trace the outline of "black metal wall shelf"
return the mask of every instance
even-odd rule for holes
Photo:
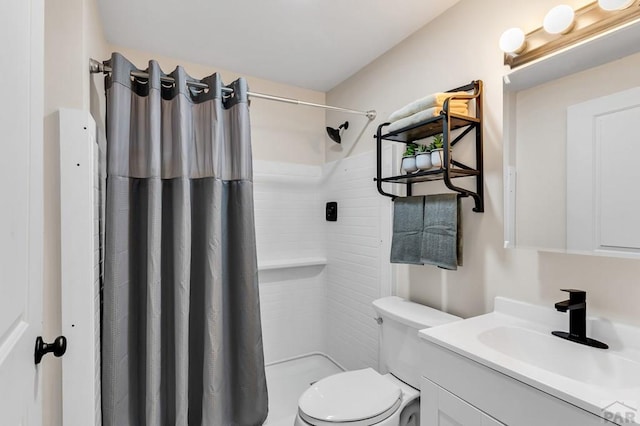
[[[432,136],[443,132],[442,116],[436,116],[420,123],[382,135],[381,138],[385,140],[406,143]],[[477,118],[458,115],[451,112],[450,116],[450,130],[454,130],[468,126],[474,123],[480,122]],[[383,125],[388,125],[388,122]]]
[[[381,178],[380,180],[383,182],[400,183],[407,184],[432,181],[443,180],[443,176],[444,172],[441,168],[440,170],[416,172],[411,174]],[[450,171],[450,178],[454,178],[474,176],[478,175],[478,171],[474,170],[455,169]]]
[[[398,195],[389,193],[383,190],[382,183],[392,183],[405,184],[407,196],[411,195],[413,183],[443,180],[448,189],[459,193],[463,197],[469,196],[473,198],[475,203],[474,212],[484,212],[483,179],[483,148],[482,107],[483,85],[480,79],[467,85],[450,90],[447,92],[471,92],[465,95],[454,95],[444,102],[442,114],[419,123],[391,132],[383,133],[383,129],[391,123],[384,123],[379,126],[375,137],[377,141],[377,175],[374,179],[377,183],[378,193],[395,199]],[[441,169],[422,171],[405,175],[382,177],[382,140],[404,143],[408,143],[438,134],[443,134],[443,163]],[[474,168],[452,158],[452,148],[475,129],[475,150],[476,164]],[[464,99],[473,100],[475,104],[475,117],[449,113],[449,103],[450,99]],[[476,192],[452,184],[452,179],[462,177],[476,177]],[[463,129],[452,141],[451,132],[458,129]]]

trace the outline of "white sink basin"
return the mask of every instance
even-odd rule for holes
[[[543,307],[498,297],[492,313],[420,331],[420,337],[475,361],[602,417],[610,404],[617,402],[640,409],[640,329],[599,319],[589,318],[587,322],[587,336],[609,344],[609,349],[594,348],[559,338],[550,333],[555,330],[568,331],[570,315],[557,312],[551,307]]]
[[[627,359],[607,350],[591,348],[565,340],[549,334],[545,334],[521,327],[505,326],[499,326],[479,333],[477,337],[480,342],[490,348],[512,358],[553,373],[581,382],[603,387],[624,389],[635,388],[640,385],[640,363]]]

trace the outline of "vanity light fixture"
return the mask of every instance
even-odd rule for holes
[[[522,52],[526,46],[525,41],[525,34],[523,30],[519,28],[515,27],[507,30],[501,35],[499,42],[500,49],[504,52],[508,54],[517,54]]]
[[[499,45],[504,54],[504,63],[512,69],[555,53],[579,43],[599,36],[624,25],[640,20],[640,0],[596,0],[574,11],[569,5],[560,5],[551,9],[544,18],[543,26],[526,34],[516,28],[509,29],[501,35]]]
[[[601,8],[608,11],[621,10],[625,9],[631,6],[634,2],[634,0],[598,0],[598,3]]]
[[[571,6],[565,4],[556,6],[549,11],[546,15],[543,22],[543,27],[546,32],[550,34],[565,34],[571,31],[574,25],[575,12]]]

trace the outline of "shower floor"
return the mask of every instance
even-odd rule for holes
[[[297,410],[297,405],[299,397],[311,384],[323,378],[344,371],[324,355],[315,354],[266,366],[266,378],[269,396],[269,414],[263,426],[293,426]]]

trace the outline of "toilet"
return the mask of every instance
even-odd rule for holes
[[[304,392],[299,399],[295,426],[419,426],[420,364],[428,361],[421,357],[418,330],[456,321],[462,318],[393,296],[374,300],[373,305],[381,331],[381,364],[388,374],[381,374],[371,368],[345,372],[327,377],[317,382]]]

